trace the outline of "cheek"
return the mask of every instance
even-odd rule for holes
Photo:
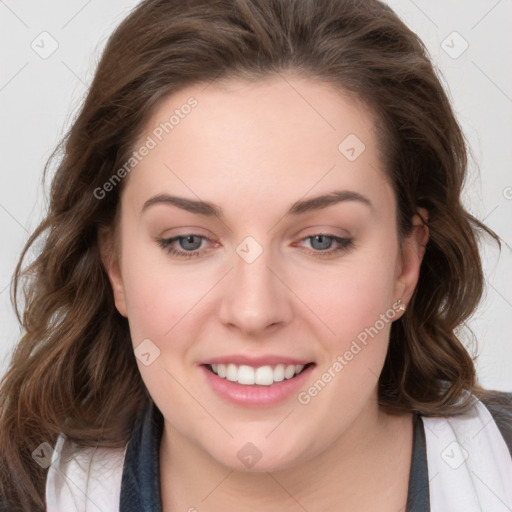
[[[385,360],[392,321],[398,316],[393,308],[396,254],[391,251],[384,257],[376,258],[373,252],[366,258],[358,259],[357,263],[340,268],[336,278],[332,277],[320,291],[317,286],[314,296],[315,305],[311,309],[321,312],[321,321],[330,328],[319,340],[323,347],[323,356],[318,368],[317,379],[302,390],[298,397],[298,402],[306,416],[305,421],[312,432],[317,428],[315,419],[327,415],[325,422],[325,435],[335,437],[336,433],[348,426],[376,392],[376,386]]]
[[[298,296],[305,298],[304,302],[318,317],[324,325],[326,335],[324,339],[334,345],[346,342],[354,338],[366,328],[374,325],[381,315],[391,308],[394,298],[394,291],[396,276],[396,253],[390,247],[384,255],[381,251],[370,250],[348,259],[341,266],[318,273],[303,280],[299,280],[294,284]]]
[[[176,325],[183,319],[190,307],[200,299],[202,287],[199,280],[194,280],[194,276],[179,267],[173,267],[166,262],[165,254],[162,250],[163,257],[158,252],[141,242],[125,248],[124,256],[122,262],[122,268],[128,317],[134,345],[146,338],[157,340],[162,340],[171,334]]]
[[[198,329],[197,322],[193,322],[194,314],[196,310],[193,306],[198,303],[207,290],[207,285],[204,281],[191,279],[191,275],[179,267],[173,267],[165,262],[165,254],[163,259],[155,258],[155,251],[141,245],[127,247],[123,261],[123,275],[130,332],[139,370],[143,380],[151,395],[159,407],[166,409],[171,397],[174,405],[184,407],[190,407],[189,399],[179,384],[187,379],[186,370],[190,362],[188,357],[190,348],[197,336],[193,329]],[[149,353],[148,361],[144,361],[140,354]]]

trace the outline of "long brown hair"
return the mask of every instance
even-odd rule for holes
[[[287,70],[332,84],[368,104],[379,121],[383,154],[397,196],[399,236],[407,235],[418,206],[428,209],[430,237],[416,290],[403,317],[393,324],[388,354],[379,383],[379,403],[391,411],[415,411],[430,415],[456,414],[469,406],[462,390],[479,393],[473,361],[455,333],[478,305],[484,281],[476,238],[479,231],[495,235],[463,208],[460,198],[467,162],[465,141],[448,100],[419,38],[405,26],[389,7],[375,0],[192,0],[146,0],[127,17],[110,38],[80,112],[53,159],[61,159],[51,185],[49,208],[45,217],[26,244],[15,272],[12,294],[16,312],[25,332],[15,351],[0,390],[0,486],[8,510],[44,510],[45,472],[30,455],[44,441],[52,447],[60,431],[80,445],[123,446],[128,440],[136,413],[150,398],[136,366],[127,320],[117,312],[107,276],[101,262],[98,241],[99,230],[114,224],[122,182],[99,199],[97,192],[131,156],[138,138],[161,99],[189,85],[235,76],[255,80]],[[33,262],[24,268],[25,255],[37,243],[44,245]],[[23,299],[23,313],[17,303]]]

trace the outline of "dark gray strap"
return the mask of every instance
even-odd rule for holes
[[[416,413],[414,415],[414,425],[413,448],[407,501],[406,512],[430,512],[429,484],[425,435],[423,422],[420,415]]]

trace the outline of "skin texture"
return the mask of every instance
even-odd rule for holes
[[[102,241],[103,259],[111,280],[118,311],[128,317],[134,348],[147,338],[161,353],[148,367],[137,360],[145,384],[166,420],[160,450],[160,478],[164,510],[290,510],[345,510],[397,510],[405,506],[412,444],[412,415],[391,416],[377,406],[377,382],[385,359],[391,322],[387,322],[360,352],[306,406],[298,402],[296,394],[278,405],[259,409],[234,405],[217,396],[209,387],[199,366],[206,359],[230,354],[259,355],[288,355],[316,363],[302,390],[306,390],[346,352],[357,335],[376,322],[399,298],[406,305],[416,285],[428,231],[415,216],[413,233],[400,244],[397,233],[395,196],[384,172],[370,111],[326,84],[288,74],[252,83],[237,81],[192,86],[163,100],[138,142],[143,143],[159,123],[166,120],[193,95],[198,105],[174,126],[125,179],[116,243],[109,234]],[[355,201],[346,201],[297,216],[284,215],[293,202],[336,190],[356,191],[369,199],[371,206]],[[224,211],[222,220],[191,213],[169,204],[155,204],[140,212],[146,200],[161,193],[214,202]],[[206,237],[190,259],[173,256],[157,240],[192,234]],[[319,233],[352,239],[350,247],[325,257],[321,245],[308,237]],[[365,144],[365,150],[352,162],[337,147],[351,133]],[[264,250],[252,263],[247,263],[235,250],[248,235]],[[261,452],[261,459],[251,468],[244,467],[236,453],[250,441]],[[171,246],[184,252],[190,246],[176,242]],[[403,313],[395,311],[394,321]]]

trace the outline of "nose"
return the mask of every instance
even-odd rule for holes
[[[233,259],[235,268],[226,276],[227,282],[223,291],[219,317],[223,324],[232,329],[237,329],[242,333],[248,336],[256,336],[263,333],[267,333],[279,326],[287,325],[293,317],[292,300],[293,294],[286,285],[286,276],[281,274],[279,267],[272,263],[269,250],[265,250],[253,261],[247,260],[235,253]]]

